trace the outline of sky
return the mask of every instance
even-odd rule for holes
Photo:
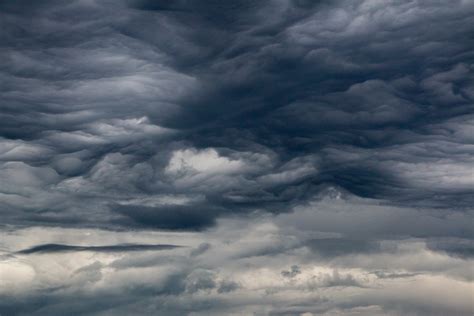
[[[448,315],[469,316],[474,312],[474,0],[405,0],[234,0],[160,0],[2,0],[0,10],[0,315],[192,315],[321,316],[350,315]]]

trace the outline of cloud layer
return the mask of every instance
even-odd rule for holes
[[[471,24],[474,14],[474,2],[469,0],[443,1],[302,1],[298,0],[220,1],[77,0],[68,2],[48,0],[0,2],[0,94],[0,213],[2,218],[0,252],[0,315],[62,315],[67,311],[87,315],[128,315],[132,314],[201,315],[468,315],[472,313],[473,214],[474,192],[474,43]]]

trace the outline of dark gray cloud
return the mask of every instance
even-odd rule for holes
[[[381,249],[377,242],[363,240],[340,238],[325,238],[323,239],[315,239],[307,241],[307,245],[310,249],[323,256],[328,256],[349,255],[355,253],[363,253],[380,251]]]
[[[447,239],[432,239],[428,241],[427,246],[430,250],[442,252],[447,254],[451,256],[462,258],[474,258],[474,241],[471,239],[461,239],[449,238]]]
[[[33,5],[23,2],[2,4],[4,58],[9,61],[2,66],[3,97],[2,114],[3,170],[8,173],[24,172],[28,182],[38,174],[50,173],[50,180],[33,180],[35,201],[42,200],[42,213],[28,209],[17,200],[4,204],[11,222],[37,221],[69,224],[71,215],[84,206],[101,214],[93,224],[123,223],[104,205],[120,196],[194,193],[205,197],[196,207],[205,211],[202,218],[170,222],[164,212],[157,212],[152,220],[142,208],[131,216],[135,222],[154,227],[174,229],[202,228],[213,224],[216,217],[230,213],[265,209],[273,212],[286,211],[292,204],[307,200],[325,184],[335,185],[361,196],[378,198],[405,205],[466,208],[472,203],[471,179],[452,175],[469,173],[471,150],[469,132],[472,110],[472,40],[467,22],[473,10],[471,4],[460,1],[458,6],[446,7],[442,4],[391,3],[388,10],[370,2],[240,1],[231,3],[180,1],[172,2],[140,1],[121,1],[112,5],[106,1],[76,1],[67,5],[53,1]],[[195,150],[195,159],[208,159],[209,147],[217,152],[214,163],[228,164],[228,168],[196,170],[202,175],[182,176],[183,170],[166,174],[167,161],[179,151]],[[16,189],[6,187],[2,191],[17,194]],[[120,206],[113,210],[129,216]],[[192,155],[182,155],[181,159],[193,159]],[[457,29],[455,36],[446,29]],[[81,225],[91,224],[85,217]]]
[[[99,252],[123,252],[136,251],[159,250],[166,250],[175,248],[181,246],[173,245],[155,245],[133,244],[108,245],[104,246],[76,246],[72,245],[52,244],[45,244],[39,245],[18,251],[17,254],[51,253],[72,252],[84,251]]]
[[[214,220],[218,211],[212,209],[212,206],[206,205],[201,206],[197,205],[176,205],[160,207],[134,206],[123,206],[119,205],[114,207],[114,210],[119,213],[124,215],[134,221],[128,225],[132,227],[135,223],[141,226],[163,229],[167,229],[200,230],[214,224]]]
[[[464,265],[472,259],[474,184],[474,40],[471,22],[474,16],[474,2],[467,0],[443,1],[307,1],[303,0],[223,1],[76,0],[68,2],[49,0],[45,1],[4,1],[0,3],[0,134],[0,199],[1,231],[11,242],[15,232],[38,228],[80,230],[122,232],[170,234],[165,241],[152,238],[127,244],[122,240],[78,242],[60,234],[37,241],[2,245],[0,257],[17,281],[18,293],[28,292],[21,285],[33,282],[36,269],[8,255],[22,249],[19,255],[43,253],[42,260],[92,251],[100,264],[78,260],[85,269],[72,278],[74,284],[32,297],[13,295],[0,308],[0,314],[63,314],[72,303],[76,314],[184,314],[193,312],[220,315],[236,312],[239,304],[250,306],[272,306],[272,310],[245,309],[244,313],[279,314],[329,313],[374,315],[400,313],[424,315],[436,310],[420,297],[410,300],[399,292],[353,296],[354,300],[324,300],[326,293],[310,299],[321,305],[317,308],[291,291],[306,291],[310,286],[301,280],[314,277],[312,286],[318,289],[346,284],[369,291],[373,277],[384,283],[425,277],[425,271],[450,280],[424,279],[426,292],[446,281],[458,290],[465,287],[453,280],[470,280]],[[440,313],[464,315],[466,306],[462,300],[451,306],[437,291]],[[157,258],[146,252],[166,244],[191,245],[170,250],[179,254]],[[263,269],[260,273],[262,288],[248,280],[257,277],[234,266]],[[131,299],[118,305],[116,298],[131,279],[134,283],[126,291]],[[244,226],[265,221],[251,236],[232,225]],[[277,303],[282,281],[293,301]],[[158,279],[142,279],[134,269],[152,269]],[[425,269],[412,262],[415,248],[423,254]],[[310,265],[330,265],[320,279]],[[37,279],[38,289],[51,288],[52,278]],[[32,299],[31,307],[16,310],[17,302]],[[383,266],[389,256],[394,261],[390,269]],[[103,279],[111,268],[117,277]],[[402,264],[390,256],[398,255],[407,260]],[[285,258],[278,267],[269,261]],[[74,301],[79,294],[89,304]],[[117,293],[102,283],[116,285]],[[216,245],[216,239],[233,246]],[[197,244],[184,239],[193,235]],[[186,295],[187,305],[178,302]],[[71,268],[67,261],[57,265]]]

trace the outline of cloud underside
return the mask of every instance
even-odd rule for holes
[[[128,315],[132,314],[199,315],[248,314],[269,315],[470,315],[472,287],[474,175],[474,42],[471,28],[474,12],[473,1],[315,1],[216,1],[80,0],[67,2],[51,1],[3,1],[0,6],[0,141],[0,315],[62,315],[71,311],[79,315]]]
[[[33,247],[21,250],[16,253],[21,254],[48,253],[75,252],[89,251],[92,252],[121,252],[155,250],[163,250],[172,249],[180,246],[172,245],[158,245],[136,244],[122,244],[116,245],[94,246],[77,246],[73,245],[51,244],[43,244],[41,245],[37,245]]]

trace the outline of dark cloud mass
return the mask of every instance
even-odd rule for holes
[[[104,246],[75,246],[71,245],[51,244],[44,244],[42,245],[38,245],[31,248],[21,250],[16,253],[21,254],[45,253],[66,252],[82,251],[105,252],[118,252],[152,250],[165,250],[175,248],[180,246],[170,245],[155,245],[133,244],[110,245]]]
[[[474,193],[474,1],[283,0],[193,1],[130,0],[18,1],[0,1],[0,234],[0,315],[149,315],[471,315],[473,287]]]

